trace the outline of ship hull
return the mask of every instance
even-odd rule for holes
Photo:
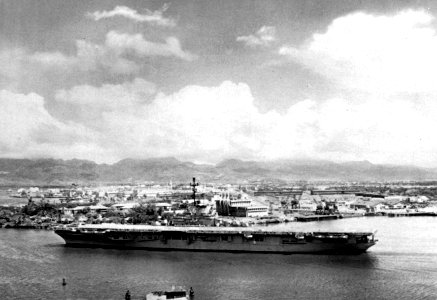
[[[345,239],[345,235],[326,233],[322,234],[306,233],[297,237],[295,233],[283,233],[257,232],[253,235],[240,231],[208,232],[204,229],[200,231],[173,230],[159,231],[149,231],[107,230],[103,231],[89,230],[67,230],[59,229],[54,231],[65,240],[67,246],[80,247],[114,248],[137,249],[165,251],[199,251],[232,252],[273,253],[320,253],[343,254],[357,254],[362,253],[375,244],[375,239],[367,237],[372,233],[362,233],[358,235],[349,233]]]

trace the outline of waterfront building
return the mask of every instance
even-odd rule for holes
[[[399,209],[406,208],[405,202],[407,201],[407,197],[397,196],[389,196],[384,199],[384,203],[385,203],[387,208],[390,209]]]
[[[218,214],[223,216],[246,217],[252,217],[267,216],[269,211],[269,207],[264,205],[258,204],[254,204],[247,194],[240,193],[238,194],[232,194],[228,193],[221,196],[216,195],[213,199],[216,204],[216,209]]]
[[[350,208],[356,210],[363,210],[364,212],[371,213],[377,213],[383,211],[386,207],[385,202],[384,204],[383,199],[377,198],[370,198],[364,199],[366,198],[361,198],[359,199],[358,199],[354,202],[350,204]]]

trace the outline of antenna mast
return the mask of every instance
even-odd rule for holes
[[[198,181],[197,183],[195,177],[193,177],[193,179],[192,183],[190,183],[191,188],[192,186],[192,193],[193,191],[192,198],[194,201],[194,205],[197,205],[196,200],[196,196],[197,188],[195,188],[199,185]]]

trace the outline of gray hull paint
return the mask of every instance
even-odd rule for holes
[[[253,239],[247,239],[243,236],[234,236],[231,241],[224,241],[219,238],[214,241],[208,241],[184,239],[178,240],[160,238],[156,240],[143,240],[138,236],[124,240],[117,240],[111,239],[106,233],[76,233],[58,230],[55,232],[65,240],[67,246],[86,247],[117,248],[142,249],[166,251],[204,251],[239,252],[280,253],[337,253],[342,254],[346,253],[355,254],[362,253],[375,244],[375,241],[359,242],[352,240],[336,240],[334,241],[314,239],[310,241],[303,240],[292,243],[283,244],[281,236],[266,236],[263,241],[256,241]]]

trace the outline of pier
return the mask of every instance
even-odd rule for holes
[[[407,217],[424,216],[437,216],[437,213],[433,212],[391,212],[385,214],[389,217]]]
[[[317,221],[330,220],[334,220],[342,218],[342,216],[340,215],[311,215],[309,216],[301,216],[295,217],[297,222],[308,222]]]

